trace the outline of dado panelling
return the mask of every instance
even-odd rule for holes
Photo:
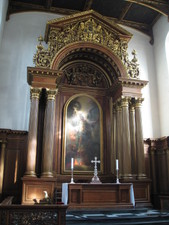
[[[2,181],[2,190],[0,194],[2,199],[3,198],[10,195],[16,197],[18,199],[20,199],[22,190],[22,186],[21,177],[24,175],[26,162],[27,146],[27,132],[21,131],[8,130],[0,129],[0,138],[1,144],[0,153],[1,161],[3,157],[4,163],[1,163],[0,167],[3,172],[1,177]],[[2,149],[5,152],[2,156]],[[3,171],[2,169],[3,166]]]

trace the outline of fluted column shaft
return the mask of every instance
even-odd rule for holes
[[[53,177],[53,151],[54,135],[55,117],[55,102],[56,90],[47,90],[47,102],[45,114],[44,125],[43,147],[42,160],[42,172],[41,177]]]
[[[5,158],[5,153],[6,145],[6,141],[2,141],[0,151],[0,195],[2,193],[3,185],[4,172]]]
[[[143,99],[141,98],[137,99],[136,98],[135,105],[135,111],[136,129],[136,138],[137,156],[137,163],[138,169],[137,167],[138,173],[137,178],[139,179],[146,178],[145,171],[145,165],[144,148],[143,137],[142,128],[142,124],[141,107]]]
[[[137,163],[136,146],[136,133],[135,116],[135,110],[134,105],[131,101],[130,103],[130,108],[129,112],[130,118],[130,130],[131,146],[131,168],[132,176],[135,177],[136,177],[137,171]]]
[[[122,142],[123,160],[123,178],[125,179],[132,178],[131,171],[131,150],[130,133],[129,116],[129,106],[128,99],[129,98],[125,97],[123,98],[122,99],[122,132],[123,130],[122,138]]]
[[[111,171],[114,175],[116,171],[115,163],[116,161],[116,111],[114,106],[112,113],[112,129],[111,144]]]
[[[119,161],[119,176],[121,177],[123,169],[123,161],[122,144],[122,113],[121,102],[118,102],[116,105],[116,133],[117,131],[116,136],[117,134],[116,139],[116,157]]]
[[[39,99],[41,89],[37,88],[31,88],[31,106],[29,123],[29,127],[28,142],[27,162],[27,163],[25,176],[29,176],[36,177],[36,171],[35,173],[36,164],[37,146],[37,136],[38,118]]]

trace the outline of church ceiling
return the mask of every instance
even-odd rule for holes
[[[9,0],[8,15],[8,19],[11,14],[19,12],[34,11],[38,11],[49,12],[66,15],[74,14],[74,13],[86,11],[91,9],[99,13],[113,21],[118,23],[124,25],[134,28],[150,36],[151,37],[151,41],[153,44],[153,38],[152,27],[156,22],[159,18],[161,14],[169,17],[169,0],[109,0]]]

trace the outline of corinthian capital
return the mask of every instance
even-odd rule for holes
[[[50,100],[55,100],[56,95],[58,91],[58,89],[47,89],[46,91],[47,95],[47,99]]]
[[[135,107],[137,107],[137,108],[142,106],[142,102],[144,101],[144,98],[137,98],[139,99],[135,99]]]
[[[41,91],[41,88],[35,88],[31,87],[30,92],[31,96],[30,94],[31,99],[34,98],[35,98],[39,99]]]
[[[128,97],[126,97],[122,96],[121,101],[121,106],[124,107],[128,107],[129,106],[129,102],[130,98]]]

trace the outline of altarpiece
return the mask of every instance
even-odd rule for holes
[[[119,159],[119,174],[121,182],[133,183],[135,192],[136,204],[141,204],[148,205],[150,202],[150,182],[147,178],[145,169],[143,139],[142,133],[141,106],[143,100],[141,90],[148,82],[139,79],[139,66],[137,59],[135,50],[132,51],[132,59],[129,59],[128,51],[128,43],[133,36],[121,27],[105,18],[92,10],[53,20],[47,22],[45,34],[44,38],[40,35],[36,53],[34,56],[35,67],[27,67],[28,82],[31,90],[31,103],[27,161],[27,167],[23,181],[23,185],[22,204],[32,204],[32,199],[35,195],[37,199],[42,197],[39,193],[46,189],[52,198],[55,188],[58,190],[62,183],[70,181],[70,161],[71,157],[75,158],[75,169],[74,178],[76,182],[86,183],[90,181],[93,173],[91,161],[95,155],[102,162],[98,168],[99,176],[103,183],[110,183],[115,181],[115,160]],[[44,40],[47,44],[47,47],[43,44]]]

